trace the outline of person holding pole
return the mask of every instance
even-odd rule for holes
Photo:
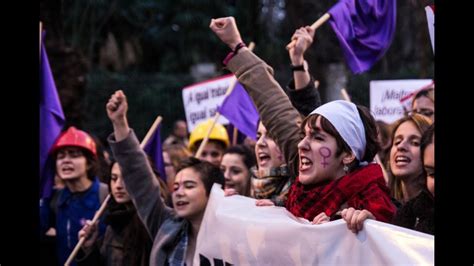
[[[321,105],[321,100],[318,88],[319,84],[310,73],[308,64],[304,57],[304,55],[308,48],[312,45],[314,37],[315,30],[307,25],[306,27],[302,27],[296,30],[292,37],[293,42],[289,45],[287,47],[291,63],[290,67],[293,73],[293,79],[287,84],[286,91],[289,98],[293,105],[303,116],[307,116],[312,110]]]
[[[111,165],[109,182],[112,198],[109,200],[105,217],[105,222],[107,226],[104,236],[99,239],[98,236],[97,224],[93,224],[91,220],[87,220],[83,228],[79,231],[78,235],[79,239],[85,237],[86,239],[75,259],[79,266],[92,265],[142,265],[147,266],[152,244],[152,240],[138,216],[129,194],[124,185],[122,173],[118,162],[112,161]]]
[[[322,221],[340,218],[340,211],[347,206],[370,211],[377,220],[387,222],[391,220],[395,212],[395,208],[390,199],[389,192],[384,180],[382,171],[379,165],[371,162],[379,149],[375,121],[367,108],[342,100],[327,103],[315,109],[299,125],[298,120],[299,115],[274,78],[272,70],[267,64],[243,46],[239,52],[227,60],[227,68],[236,75],[239,81],[246,89],[256,105],[263,123],[269,132],[273,135],[289,165],[290,170],[299,174],[290,189],[286,207],[295,216],[304,218],[317,224]],[[210,27],[219,38],[232,49],[243,42],[233,17],[212,19]]]
[[[150,265],[192,265],[196,246],[197,237],[213,183],[224,184],[224,178],[219,168],[208,162],[191,157],[183,161],[176,174],[172,196],[173,208],[166,207],[160,198],[160,188],[144,152],[140,147],[134,131],[128,126],[127,113],[128,105],[125,95],[120,89],[111,96],[106,106],[107,114],[112,123],[115,132],[107,138],[111,149],[121,168],[125,185],[141,219],[153,241],[149,262]]]
[[[85,132],[74,127],[71,127],[60,135],[51,149],[50,153],[54,156],[56,164],[56,173],[60,179],[64,182],[65,187],[57,191],[53,196],[51,203],[51,209],[55,215],[55,225],[57,237],[57,252],[59,265],[64,265],[68,257],[78,242],[78,232],[82,227],[85,221],[92,218],[102,202],[108,194],[108,188],[106,184],[100,183],[96,175],[98,166],[96,144],[90,135]],[[105,224],[101,220],[99,223],[99,235],[103,234],[105,230]]]
[[[64,266],[69,266],[73,261],[83,246],[86,242],[86,251],[97,238],[96,233],[96,224],[108,206],[110,212],[115,209],[113,199],[109,205],[110,193],[102,203],[99,209],[95,214],[93,220],[87,220],[84,228],[79,233],[79,241],[69,256]],[[120,257],[121,252],[123,247],[127,248],[127,245],[121,245],[121,235],[111,233],[110,229],[105,237],[106,239],[101,251],[104,255],[104,260],[109,265],[112,261],[112,266],[118,263],[122,263],[122,259],[127,264],[131,260],[136,264],[142,260],[136,260],[137,256],[129,257]],[[168,204],[167,200],[169,195],[166,184],[160,177],[159,173],[155,167],[154,161],[151,157],[147,156],[147,159],[155,174],[159,183],[161,200],[166,204]],[[122,183],[113,178],[112,179],[113,186],[111,191],[115,193],[113,197],[122,202],[126,202],[129,197]],[[145,150],[145,147],[163,118],[159,115],[142,141],[140,147]],[[90,256],[87,254],[84,256],[82,254],[79,260],[86,265],[91,264],[95,265],[101,261],[100,255]],[[115,228],[113,225],[119,225],[119,229],[128,222],[125,217],[125,224],[120,216],[111,223],[109,218],[108,224]],[[115,171],[115,177],[119,176],[117,170],[118,165]],[[132,230],[137,231],[138,234],[137,228],[132,228]],[[124,250],[128,254],[130,250]],[[132,227],[134,223],[131,223]],[[86,259],[81,258],[86,257]]]
[[[272,136],[260,121],[258,126],[257,135],[257,141],[255,147],[255,153],[257,157],[257,167],[252,169],[252,197],[256,198],[259,205],[270,205],[285,206],[290,187],[295,178],[296,174],[291,174],[280,148],[276,143]],[[301,27],[295,31],[292,38],[295,42],[288,49],[293,77],[286,88],[286,92],[292,104],[302,116],[306,116],[315,108],[321,105],[321,99],[314,78],[310,75],[307,62],[304,58],[304,54],[311,45],[313,41],[314,31],[311,27]]]

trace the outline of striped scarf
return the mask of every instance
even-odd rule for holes
[[[268,171],[257,170],[256,168],[252,168],[251,187],[252,185],[252,197],[258,199],[269,199],[273,201],[277,206],[284,206],[286,201],[291,184],[293,179],[290,177],[288,168],[285,164],[281,166],[272,168]]]

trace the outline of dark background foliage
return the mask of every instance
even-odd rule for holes
[[[68,125],[75,125],[93,133],[104,141],[112,129],[105,113],[105,104],[111,94],[118,89],[123,89],[128,96],[130,125],[136,130],[139,138],[143,137],[157,115],[163,116],[163,137],[169,134],[174,120],[185,118],[181,95],[181,88],[199,81],[224,74],[221,61],[228,52],[228,48],[219,41],[209,29],[210,19],[223,16],[235,16],[244,41],[256,43],[255,52],[274,68],[277,81],[284,87],[290,78],[288,53],[284,48],[296,28],[311,24],[334,4],[336,0],[238,0],[138,0],[134,1],[118,0],[85,0],[81,1],[63,0],[40,0],[40,18],[46,31],[45,43]],[[320,89],[324,100],[331,100],[338,96],[339,86],[346,87],[354,102],[369,106],[369,80],[381,79],[434,78],[434,58],[429,39],[424,8],[429,1],[401,0],[397,2],[397,24],[396,35],[390,48],[384,57],[369,71],[360,75],[353,75],[347,68],[337,41],[329,25],[324,25],[317,31],[315,41],[306,56],[312,73],[321,83]],[[203,64],[214,67],[214,71],[199,74],[199,66]]]

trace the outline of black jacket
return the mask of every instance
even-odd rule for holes
[[[393,224],[414,230],[434,235],[434,198],[428,190],[422,190],[416,197],[410,200],[398,210],[393,220]]]

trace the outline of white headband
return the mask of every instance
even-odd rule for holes
[[[347,143],[358,160],[361,162],[364,155],[366,143],[365,133],[365,129],[356,105],[350,102],[342,100],[336,100],[320,106],[311,112],[310,115],[315,114],[323,115],[336,129],[341,136],[343,140]]]

